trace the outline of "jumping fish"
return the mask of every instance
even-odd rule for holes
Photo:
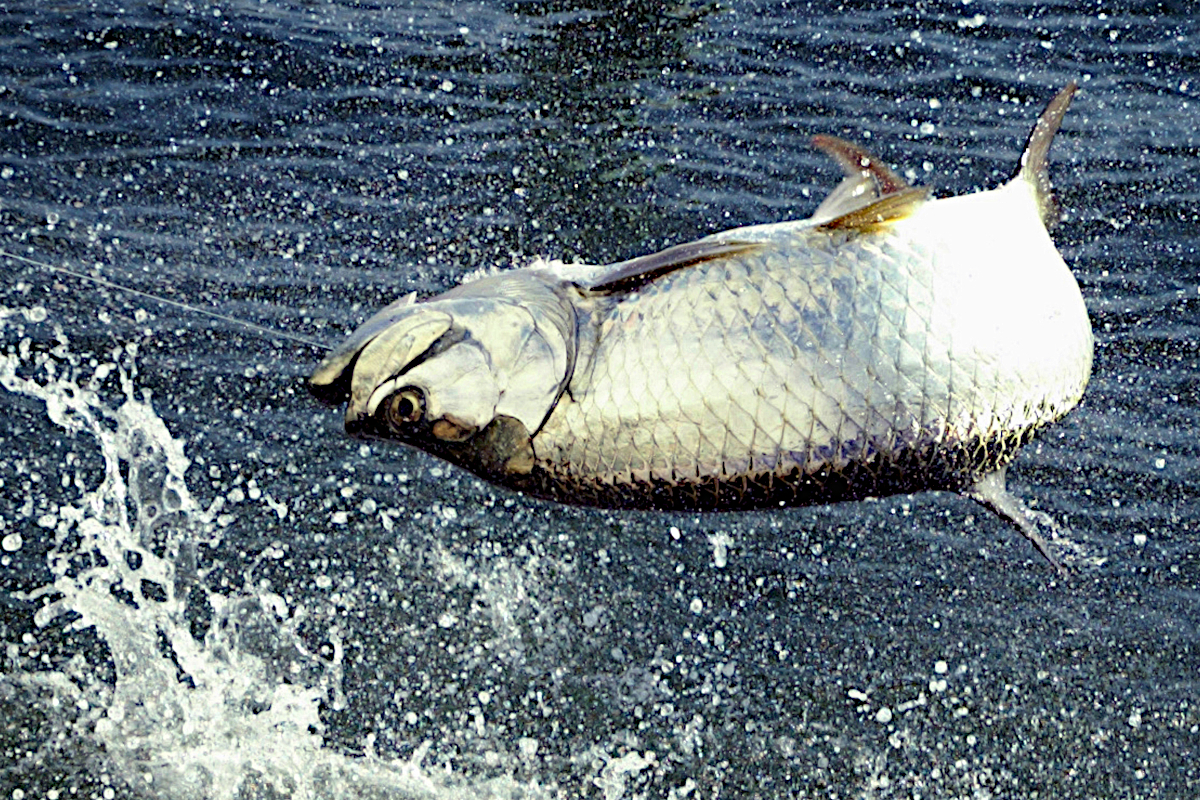
[[[626,508],[726,510],[817,504],[931,490],[952,491],[975,499],[1015,525],[1056,567],[1034,515],[1005,488],[1005,468],[1037,430],[1065,415],[1081,399],[1092,367],[1093,337],[1080,289],[1047,232],[1059,216],[1046,172],[1049,148],[1077,87],[1072,82],[1052,100],[1034,127],[1014,178],[997,189],[936,200],[857,146],[829,136],[813,142],[840,162],[847,176],[807,220],[738,228],[628,261],[600,267],[544,261],[470,282],[419,302],[412,294],[380,310],[323,360],[309,379],[311,392],[329,403],[347,402],[344,427],[349,434],[410,444],[504,486],[564,503]]]

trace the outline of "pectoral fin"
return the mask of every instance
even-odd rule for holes
[[[675,246],[659,252],[614,264],[594,283],[584,288],[595,294],[613,294],[632,291],[652,281],[678,270],[715,260],[745,254],[764,247],[762,243],[732,241],[728,240],[719,241],[703,240]]]

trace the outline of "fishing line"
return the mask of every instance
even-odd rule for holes
[[[0,257],[6,258],[118,291],[123,292],[183,310],[206,316],[213,319],[242,326],[260,333],[323,350],[332,350],[331,346],[297,334],[274,329],[251,322],[142,291],[78,271],[29,258],[0,249]]]

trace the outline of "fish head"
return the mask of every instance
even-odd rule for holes
[[[491,479],[531,471],[533,462],[531,439],[554,407],[569,380],[575,355],[575,317],[563,288],[531,271],[519,270],[466,284],[419,303],[412,294],[376,313],[315,369],[308,386],[317,397],[332,403],[346,402],[345,430],[352,435],[411,444]]]

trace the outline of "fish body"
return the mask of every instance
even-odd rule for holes
[[[1065,413],[1079,401],[1091,367],[1091,331],[1078,287],[1044,230],[1026,186],[1016,182],[998,191],[920,204],[911,215],[876,233],[789,224],[726,232],[709,241],[754,244],[745,251],[671,273],[632,292],[596,300],[584,315],[593,349],[533,440],[540,472],[535,491],[561,499],[582,496],[594,503],[687,508],[722,508],[818,502],[929,489],[962,489],[1007,463],[1035,430]]]
[[[563,502],[609,506],[716,510],[811,504],[927,490],[951,490],[976,498],[1014,523],[1050,557],[1027,511],[1004,489],[1004,470],[1030,436],[1077,405],[1090,375],[1093,338],[1080,290],[1046,230],[1055,213],[1044,168],[1049,145],[1074,91],[1073,84],[1055,98],[1035,128],[1016,176],[999,189],[933,201],[856,146],[826,137],[817,142],[842,163],[848,176],[809,220],[738,228],[624,263],[599,267],[543,263],[477,280],[421,302],[407,297],[377,314],[319,366],[309,384],[320,397],[347,401],[346,428],[353,434],[410,443],[504,485]]]

